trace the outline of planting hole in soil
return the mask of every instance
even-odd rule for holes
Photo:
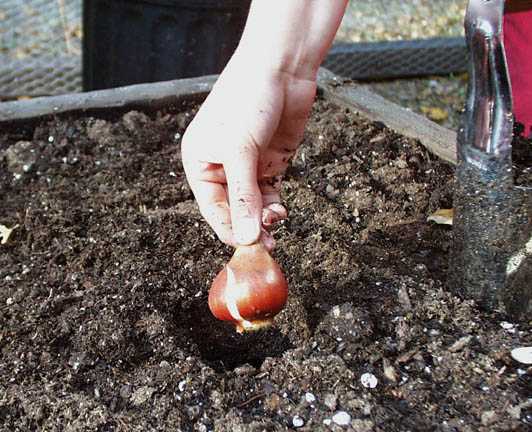
[[[481,312],[473,303],[453,297],[444,287],[452,229],[425,221],[436,209],[451,208],[453,169],[413,141],[320,99],[316,104],[302,145],[286,175],[282,193],[290,218],[272,230],[278,244],[273,254],[288,279],[289,302],[269,329],[242,335],[235,332],[234,325],[213,318],[207,303],[209,285],[234,252],[217,240],[201,217],[183,173],[179,152],[181,136],[197,109],[193,105],[149,114],[134,111],[114,116],[57,118],[0,131],[0,225],[14,229],[0,249],[0,430],[63,430],[67,428],[98,430],[282,430],[296,426],[304,430],[330,430],[348,425],[354,430],[525,430],[530,419],[530,368],[511,359],[511,349],[532,344],[527,324],[503,323],[505,317]]]

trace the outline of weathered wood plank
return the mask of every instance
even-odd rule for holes
[[[115,108],[120,109],[137,108],[156,109],[181,102],[205,97],[210,91],[217,77],[213,76],[195,78],[128,86],[113,89],[38,98],[27,100],[0,103],[0,123],[28,120],[34,120],[42,117],[77,112],[86,112],[111,109]]]
[[[342,78],[336,76],[326,69],[321,69],[318,79],[319,88],[328,99],[340,105],[357,112],[370,120],[382,122],[391,129],[407,137],[416,139],[434,154],[446,161],[456,164],[456,133],[431,121],[425,117],[408,110],[376,94],[362,86],[354,84],[346,84]]]
[[[218,76],[203,77],[129,86],[113,89],[48,97],[42,97],[28,100],[0,103],[0,123],[12,123],[17,121],[32,120],[48,116],[78,112],[90,112],[113,109],[157,109],[184,101],[201,100],[209,93]],[[318,84],[325,97],[366,117],[371,120],[379,121],[402,135],[419,140],[422,145],[441,158],[452,163],[456,163],[456,133],[436,124],[422,116],[405,109],[372,92],[363,86],[345,82],[326,69],[320,69]]]

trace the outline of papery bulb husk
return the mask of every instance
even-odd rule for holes
[[[288,284],[281,269],[262,244],[258,243],[248,246],[239,246],[229,262],[216,277],[213,282],[209,294],[209,307],[214,316],[221,320],[233,322],[239,332],[257,330],[271,325],[274,316],[284,308],[288,294]]]

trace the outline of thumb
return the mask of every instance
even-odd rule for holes
[[[226,175],[233,233],[236,243],[243,245],[248,245],[257,242],[261,233],[262,197],[258,184],[257,177],[258,151],[256,147],[252,146],[248,146],[240,149],[238,153],[232,156],[230,160],[224,164],[224,168]]]

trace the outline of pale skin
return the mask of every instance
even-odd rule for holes
[[[274,242],[266,228],[287,217],[287,211],[281,203],[280,190],[282,176],[300,143],[316,93],[316,78],[318,69],[332,43],[347,4],[347,0],[253,0],[243,37],[234,55],[220,76],[211,93],[186,131],[182,144],[182,159],[186,175],[202,214],[222,242],[232,246],[253,244],[260,239],[268,249],[274,248]]]

